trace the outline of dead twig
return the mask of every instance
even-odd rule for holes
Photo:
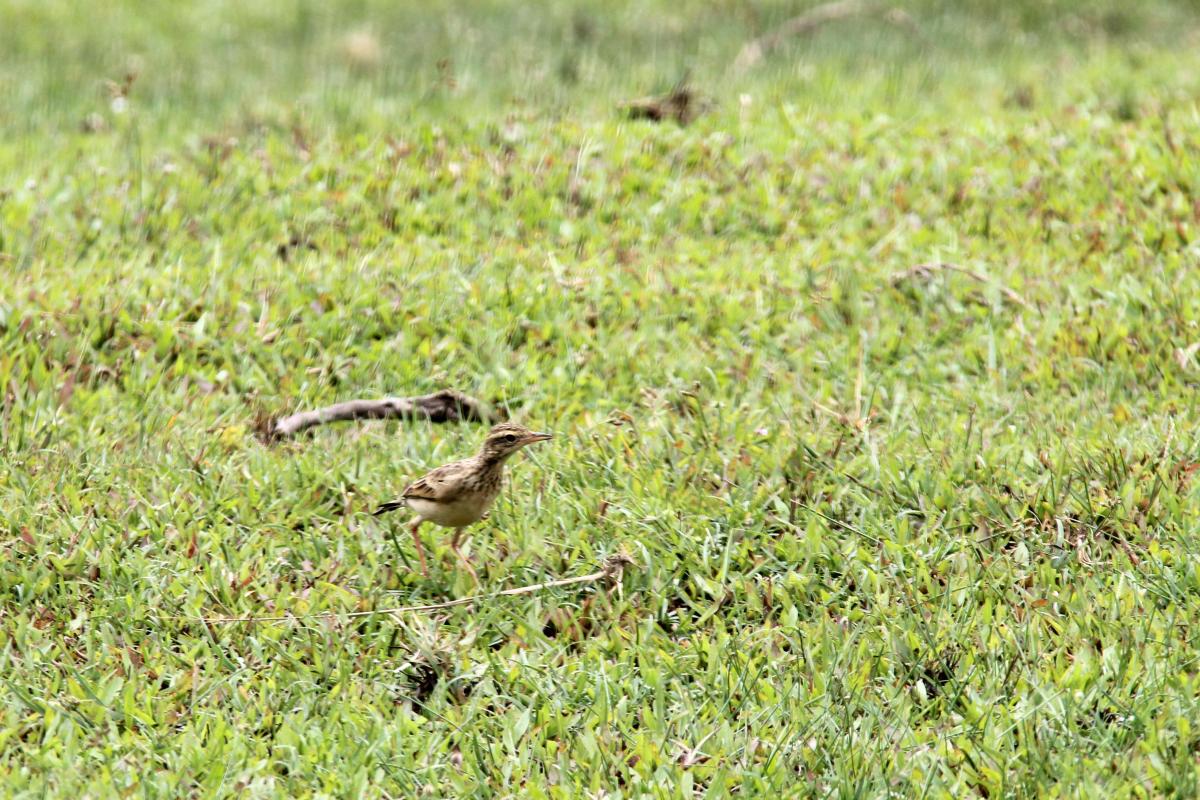
[[[641,98],[622,103],[621,107],[631,119],[646,119],[657,121],[672,119],[682,126],[688,125],[707,110],[712,102],[689,86],[685,76],[669,93]]]
[[[854,17],[881,14],[888,23],[913,30],[917,29],[910,15],[898,8],[887,9],[883,4],[869,0],[835,0],[818,6],[786,21],[773,31],[750,41],[744,45],[734,62],[734,70],[745,71],[761,62],[767,54],[776,49],[788,39],[807,34],[828,23]]]
[[[499,415],[488,408],[483,402],[452,389],[446,389],[429,395],[414,397],[392,397],[375,400],[354,400],[310,411],[296,413],[285,417],[265,419],[258,425],[260,436],[267,441],[275,441],[293,436],[312,427],[332,422],[365,419],[382,419],[397,418],[411,420],[426,420],[436,423],[464,421],[489,423],[500,419]]]
[[[619,585],[625,569],[634,564],[633,558],[619,552],[606,558],[601,569],[590,574],[508,589],[488,594],[471,596],[449,601],[431,604],[404,606],[353,612],[325,612],[264,617],[226,617],[198,618],[199,622],[210,625],[217,624],[268,622],[283,622],[292,620],[358,618],[382,614],[413,613],[445,609],[474,603],[499,597],[523,595],[538,592],[546,589],[605,580]],[[175,619],[195,619],[184,615],[175,615]]]
[[[889,281],[893,287],[915,278],[927,278],[940,271],[953,271],[967,276],[981,283],[994,285],[1008,301],[1023,308],[1030,308],[1029,303],[1018,293],[1010,288],[994,282],[986,276],[972,269],[950,262],[934,262],[919,264],[906,270],[894,274]]]

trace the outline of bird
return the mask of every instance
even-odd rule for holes
[[[424,548],[418,533],[424,521],[455,530],[449,546],[474,576],[474,571],[458,549],[458,542],[464,528],[484,518],[501,490],[504,476],[504,465],[507,459],[528,445],[552,439],[552,434],[533,431],[519,424],[506,422],[497,425],[488,432],[477,455],[438,467],[409,484],[403,491],[399,499],[381,504],[372,514],[377,516],[406,507],[418,515],[409,526],[419,559],[422,575],[428,576]]]

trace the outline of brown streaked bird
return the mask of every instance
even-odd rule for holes
[[[479,452],[474,456],[436,468],[409,485],[398,500],[382,504],[373,514],[377,516],[406,506],[418,515],[410,527],[423,575],[428,575],[424,550],[419,534],[419,528],[424,521],[455,529],[450,544],[452,550],[474,575],[473,570],[458,550],[458,542],[464,528],[480,520],[486,515],[502,488],[504,464],[509,457],[530,444],[551,439],[552,434],[535,432],[515,423],[500,423],[489,431]]]

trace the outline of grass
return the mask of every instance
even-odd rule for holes
[[[924,38],[874,20],[832,26],[742,76],[727,70],[743,41],[798,10],[790,3],[401,4],[272,2],[151,5],[124,0],[100,18],[64,2],[10,4],[0,15],[0,287],[0,778],[5,796],[514,796],[1165,797],[1197,793],[1200,695],[1197,384],[1200,332],[1200,118],[1195,4],[1154,2],[1132,15],[1124,3],[906,3]],[[456,386],[560,437],[516,463],[509,491],[468,542],[486,593],[592,572],[614,552],[635,559],[619,587],[573,585],[428,613],[347,617],[348,612],[451,600],[477,591],[439,543],[430,580],[419,578],[400,522],[365,513],[429,467],[472,451],[479,427],[384,423],[333,426],[273,447],[254,438],[256,417],[358,397],[422,393]],[[690,127],[622,120],[616,102],[670,85],[686,70],[717,106]],[[205,625],[199,617],[284,615],[290,623]]]

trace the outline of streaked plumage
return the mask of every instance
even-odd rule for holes
[[[424,521],[456,529],[450,545],[457,552],[458,539],[463,528],[477,522],[485,516],[502,488],[504,462],[512,455],[527,445],[552,438],[551,434],[537,433],[515,423],[501,423],[490,430],[481,449],[475,456],[438,467],[412,483],[403,491],[399,500],[383,504],[374,512],[376,516],[405,506],[411,509],[418,515],[411,527],[423,574],[427,572],[423,548],[417,532]]]

